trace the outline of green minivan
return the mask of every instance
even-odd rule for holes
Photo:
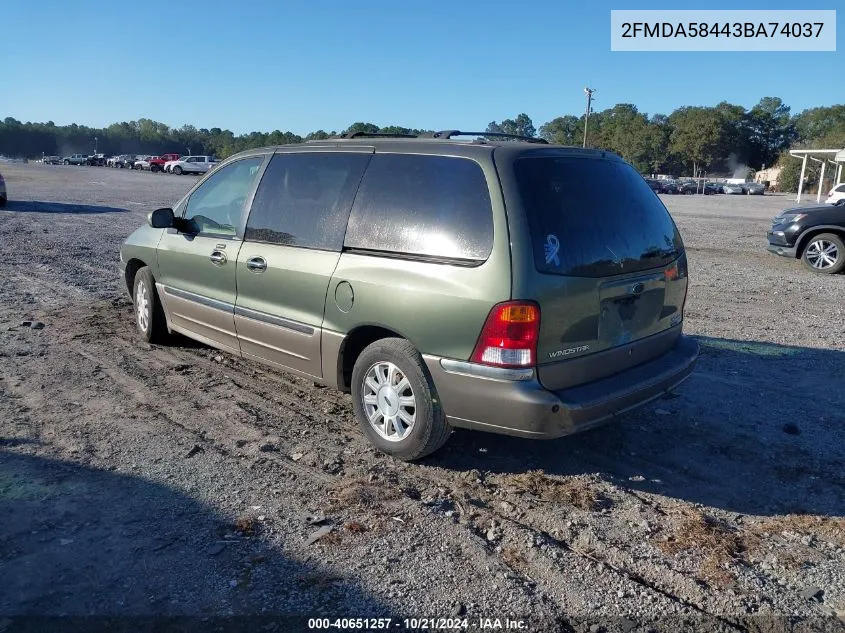
[[[442,446],[455,426],[533,438],[554,438],[593,427],[667,393],[692,373],[699,345],[681,333],[688,282],[687,260],[679,232],[665,207],[632,166],[610,152],[551,145],[531,139],[449,131],[415,137],[382,137],[358,134],[329,140],[244,151],[222,162],[198,182],[173,208],[158,209],[123,243],[120,260],[141,338],[155,343],[174,331],[217,348],[351,393],[354,412],[363,432],[378,449],[405,461],[421,458]]]

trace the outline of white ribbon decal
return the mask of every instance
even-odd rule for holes
[[[545,258],[546,264],[553,263],[557,267],[561,266],[558,254],[560,246],[557,236],[553,234],[548,234],[546,242],[544,246]]]

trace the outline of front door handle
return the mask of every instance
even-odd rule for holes
[[[246,265],[249,271],[259,273],[266,271],[267,265],[266,261],[263,257],[257,256],[249,258],[246,262]]]
[[[220,250],[213,250],[210,256],[210,261],[216,265],[220,266],[226,263],[227,259],[226,254]]]

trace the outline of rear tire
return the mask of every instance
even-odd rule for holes
[[[801,258],[805,265],[813,272],[827,274],[836,274],[845,269],[845,243],[842,238],[835,234],[823,233],[812,237],[804,248]]]
[[[0,196],[0,208],[5,208],[5,207],[7,203],[7,197],[5,196]]]
[[[168,335],[166,320],[157,292],[153,275],[149,267],[145,266],[137,271],[134,279],[133,290],[134,319],[136,328],[140,335],[146,342],[155,343],[164,341]]]
[[[379,450],[403,461],[417,460],[438,450],[447,440],[451,432],[433,382],[420,354],[407,340],[399,338],[386,338],[377,341],[365,348],[356,360],[353,370],[351,387],[354,412],[364,435]]]

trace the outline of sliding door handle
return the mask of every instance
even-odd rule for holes
[[[252,272],[259,273],[266,271],[267,265],[266,261],[263,257],[257,256],[249,258],[246,262],[247,269]]]

